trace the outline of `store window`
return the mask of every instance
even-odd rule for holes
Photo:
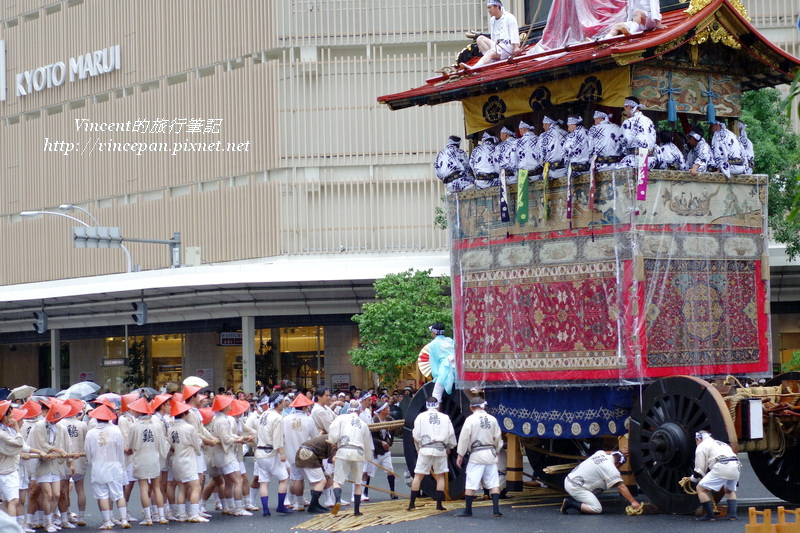
[[[150,341],[149,352],[153,361],[150,366],[152,374],[152,381],[154,388],[159,389],[166,387],[169,383],[177,384],[181,384],[183,379],[182,372],[183,368],[184,344],[185,339],[183,334],[172,334],[168,335],[156,335],[149,337]]]
[[[306,327],[280,328],[281,374],[283,379],[287,379],[295,382],[298,388],[311,388],[324,382],[324,328],[317,326],[310,326]]]

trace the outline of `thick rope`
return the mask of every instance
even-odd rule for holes
[[[625,508],[625,511],[626,515],[630,516],[637,515],[642,515],[644,510],[644,504],[640,504],[638,508],[634,508],[630,505]]]
[[[692,495],[696,495],[697,492],[692,486],[691,478],[687,476],[682,478],[679,482],[679,484],[686,494]]]

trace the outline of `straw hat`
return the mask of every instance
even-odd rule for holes
[[[113,410],[109,408],[106,404],[103,404],[89,412],[89,416],[98,420],[103,421],[112,421],[116,419],[116,415]]]
[[[128,409],[146,415],[152,414],[150,406],[145,398],[139,398],[139,399],[128,405]]]
[[[172,398],[172,394],[160,394],[153,399],[151,403],[151,408],[153,412],[156,412],[164,403],[168,401]]]
[[[183,401],[186,401],[201,390],[203,387],[189,385],[185,385],[182,393],[183,397]]]
[[[249,402],[242,400],[233,400],[230,410],[228,414],[230,416],[237,416],[243,414],[249,410]]]
[[[221,411],[227,407],[231,405],[234,399],[232,396],[222,395],[217,395],[214,399],[213,406],[212,404],[212,409],[215,413]]]
[[[79,399],[67,399],[64,403],[70,407],[70,411],[66,416],[67,418],[72,417],[76,415],[82,411],[85,405],[83,401]]]
[[[202,424],[205,425],[209,423],[212,419],[214,415],[214,411],[210,408],[202,408],[198,409],[201,415],[202,419]]]
[[[139,399],[139,393],[132,393],[121,396],[121,412],[124,413],[128,410],[130,405],[134,402]]]
[[[0,420],[4,417],[11,407],[11,402],[6,400],[2,401],[0,401]]]
[[[175,417],[190,410],[191,406],[183,402],[171,402],[170,416]]]
[[[51,423],[55,423],[65,418],[70,411],[70,406],[59,402],[53,401],[51,405],[45,420]]]

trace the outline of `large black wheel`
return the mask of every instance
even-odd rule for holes
[[[426,410],[426,399],[432,395],[434,383],[429,381],[414,396],[408,407],[403,428],[403,445],[407,468],[412,476],[417,459],[417,452],[412,435],[415,418],[422,412]],[[441,403],[440,410],[450,418],[454,427],[455,433],[458,438],[465,419],[470,413],[468,397],[460,390],[455,390],[449,395],[445,394]],[[463,469],[456,466],[457,455],[454,450],[448,457],[448,494],[451,499],[458,499],[462,497],[465,487],[466,474]],[[422,480],[421,489],[426,495],[434,496],[436,488],[436,482],[432,475],[428,475]]]
[[[787,436],[783,453],[775,457],[768,451],[755,451],[747,452],[750,462],[759,480],[775,496],[792,503],[800,503],[800,441],[796,433]],[[789,372],[775,377],[764,384],[768,386],[774,386],[779,384],[784,380],[800,380],[800,372]]]
[[[645,389],[641,403],[635,405],[630,424],[630,456],[632,471],[641,490],[661,511],[676,514],[689,514],[699,506],[698,496],[686,494],[679,484],[680,479],[693,473],[695,442],[694,436],[697,431],[707,429],[718,440],[736,445],[737,440],[731,416],[721,394],[705,381],[689,376],[676,376],[658,380]]]

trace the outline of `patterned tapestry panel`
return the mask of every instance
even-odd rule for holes
[[[765,296],[760,278],[760,261],[732,260],[685,259],[668,261],[646,258],[644,265],[646,288],[646,367],[641,370],[649,377],[675,373],[678,368],[692,368],[699,374],[740,373],[765,370],[763,349],[767,351],[764,310]],[[707,236],[707,243],[714,243],[714,237]],[[724,246],[716,245],[713,249],[718,250]]]
[[[529,185],[529,219],[521,225],[515,215],[516,187],[510,187],[511,220],[500,219],[497,188],[448,195],[455,334],[459,381],[489,387],[521,386],[546,387],[600,383],[633,384],[676,373],[706,376],[767,372],[769,365],[768,281],[763,278],[765,248],[763,232],[766,209],[766,182],[763,176],[735,176],[729,181],[720,175],[706,174],[689,179],[685,172],[651,171],[644,200],[636,200],[635,178],[630,170],[598,174],[592,210],[588,201],[591,184],[587,176],[578,176],[569,188],[563,179],[548,182],[549,217],[542,210],[545,192],[540,181]],[[572,195],[575,215],[570,221],[562,207]]]
[[[672,97],[676,104],[678,113],[707,114],[709,99],[714,105],[717,117],[741,117],[741,82],[739,78],[723,74],[694,71],[686,71],[678,69],[670,70],[638,65],[634,69],[631,87],[634,95],[646,106],[648,111],[659,111],[666,112],[670,89],[672,89]]]

